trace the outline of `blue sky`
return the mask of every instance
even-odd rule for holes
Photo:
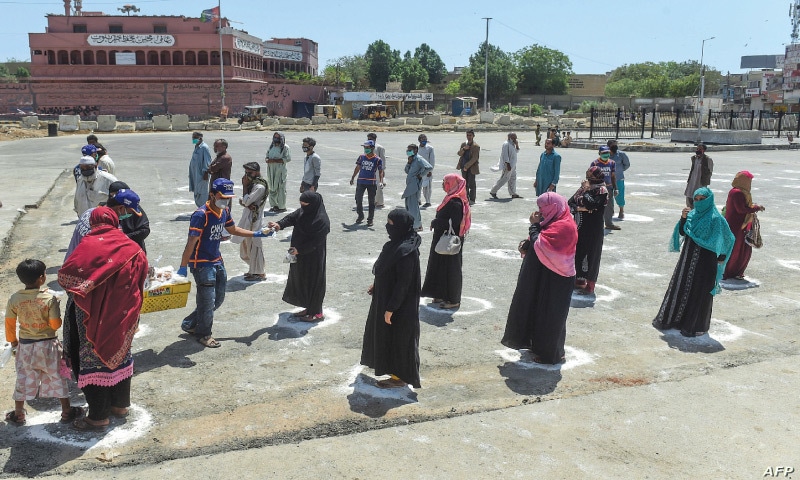
[[[285,2],[263,2],[240,0],[222,0],[222,11],[237,27],[263,39],[274,37],[308,37],[320,43],[320,69],[332,58],[364,52],[371,42],[381,39],[402,53],[425,42],[438,52],[449,69],[466,64],[485,37],[485,17],[491,17],[489,41],[510,53],[535,43],[567,53],[576,73],[603,73],[623,64],[648,61],[699,60],[703,38],[717,37],[705,43],[704,62],[722,71],[739,72],[741,55],[781,54],[790,39],[789,0],[768,0],[757,2],[738,0],[673,0],[669,1],[629,0],[491,1],[407,0],[403,2],[317,0]],[[63,14],[63,0],[0,1],[0,10],[7,22],[0,34],[0,62],[10,57],[29,59],[27,32],[45,32],[47,13]],[[142,14],[199,16],[202,9],[216,6],[216,1],[152,0],[123,0],[119,2],[83,0],[83,10],[118,14],[117,8],[126,3],[136,5]]]

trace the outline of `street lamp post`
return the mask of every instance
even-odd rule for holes
[[[483,17],[486,21],[486,31],[485,52],[485,56],[484,95],[483,110],[487,112],[488,86],[488,62],[489,46],[488,42],[489,28],[489,20],[493,19],[490,17]]]
[[[712,37],[708,38],[702,40],[701,49],[701,60],[700,64],[701,70],[701,81],[699,102],[698,109],[698,120],[697,143],[701,142],[701,133],[703,112],[704,92],[704,66],[703,62],[704,50],[704,45],[705,41],[716,39],[713,35]]]

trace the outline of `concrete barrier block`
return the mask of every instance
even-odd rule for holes
[[[94,121],[80,121],[79,124],[79,129],[82,130],[96,131],[97,130],[98,122]]]
[[[272,126],[278,124],[279,122],[277,118],[266,118],[262,119],[261,124],[263,126]]]
[[[436,126],[441,125],[442,121],[441,116],[439,115],[430,115],[423,117],[423,124],[425,125],[432,126]]]
[[[138,131],[148,131],[153,130],[153,121],[151,120],[137,120],[135,123],[135,130]]]
[[[511,125],[511,116],[509,115],[502,115],[497,118],[495,123],[499,125],[506,126]]]
[[[59,131],[76,131],[79,129],[80,121],[80,116],[74,115],[59,115],[59,121],[58,119],[59,127]]]
[[[510,121],[512,125],[524,125],[524,121],[523,117],[519,116],[511,116]]]
[[[281,125],[294,125],[296,124],[296,120],[295,118],[287,117],[279,117],[277,122]]]
[[[185,114],[174,114],[171,119],[172,127],[172,131],[185,131],[189,130],[189,116]]]
[[[328,123],[328,121],[327,117],[323,116],[315,116],[311,118],[311,123],[314,125],[323,125]]]
[[[116,126],[116,130],[120,132],[131,132],[135,131],[135,124],[126,122],[127,123],[118,123]]]
[[[205,123],[203,122],[189,122],[188,127],[189,130],[196,131],[200,131],[205,130]]]
[[[311,124],[312,123],[311,119],[306,117],[301,117],[303,118],[299,118],[295,119],[295,125],[306,126]]]
[[[21,124],[23,128],[37,128],[38,130],[39,125],[39,121],[38,116],[26,116],[22,118],[22,120]]]
[[[422,123],[423,123],[421,118],[407,118],[405,124],[408,125],[422,125]]]
[[[492,112],[482,112],[480,113],[479,122],[482,123],[494,123],[495,119],[495,114]]]
[[[762,132],[755,130],[742,130],[702,129],[700,133],[700,141],[709,144],[734,145],[757,144],[762,144]],[[679,129],[672,129],[670,141],[692,143],[697,141],[697,129],[691,129],[681,128]]]
[[[338,118],[334,119],[327,119],[327,123],[330,124],[339,124],[343,123],[343,119],[339,119]]]
[[[403,126],[407,124],[407,119],[403,118],[392,118],[388,120],[390,126],[392,127]]]
[[[237,131],[242,130],[243,126],[244,125],[240,125],[237,123],[221,123],[217,125],[220,125],[222,130],[231,131]],[[256,127],[252,124],[252,128]]]
[[[160,131],[170,131],[172,128],[172,123],[168,115],[157,115],[152,118],[154,129]]]
[[[531,118],[527,118],[523,119],[522,123],[527,126],[535,126],[538,122],[535,120]]]
[[[101,132],[110,132],[115,130],[117,123],[115,115],[98,115],[97,118],[98,125],[96,131]]]

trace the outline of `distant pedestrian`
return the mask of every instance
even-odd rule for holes
[[[422,239],[415,231],[413,225],[414,220],[406,210],[396,209],[389,213],[386,228],[389,238],[373,267],[374,281],[366,291],[372,296],[362,344],[361,364],[374,369],[376,376],[391,375],[389,379],[377,381],[377,386],[381,388],[397,388],[409,385],[420,389],[419,361],[419,343],[420,325],[419,321],[420,275],[419,248]]]
[[[680,219],[674,229],[670,244],[670,252],[681,252],[660,308],[652,323],[654,327],[660,330],[675,328],[680,330],[682,335],[691,337],[703,335],[708,332],[710,326],[714,297],[720,290],[719,281],[722,277],[735,240],[726,220],[720,215],[714,203],[714,194],[706,187],[701,187],[694,192],[693,208],[684,208]]]
[[[539,196],[549,191],[556,191],[560,176],[561,157],[554,149],[554,144],[552,140],[548,138],[545,142],[545,151],[540,154],[539,165],[538,163],[534,185],[536,195]]]
[[[364,153],[358,157],[354,171],[349,184],[353,185],[357,176],[355,198],[356,202],[357,218],[355,223],[360,223],[364,221],[363,204],[363,196],[365,191],[367,192],[368,202],[368,208],[367,227],[373,226],[376,192],[378,184],[382,183],[384,172],[382,160],[375,152],[375,144],[371,139],[362,144]]]
[[[232,168],[232,158],[228,151],[228,143],[226,139],[221,138],[214,141],[213,148],[215,155],[207,170],[209,184],[213,184],[214,181],[220,178],[228,179],[230,180]]]
[[[613,223],[614,204],[614,198],[617,193],[616,162],[610,158],[610,148],[607,146],[600,146],[598,153],[598,158],[591,163],[590,166],[597,166],[603,172],[606,189],[608,190],[608,201],[605,208],[603,217],[605,225],[605,229],[612,230],[621,230],[621,227]]]
[[[541,134],[540,126],[541,125],[537,124],[535,130],[535,135],[536,141],[535,146],[540,146],[541,139],[542,135]]]
[[[458,152],[459,160],[457,166],[466,182],[467,194],[470,205],[474,205],[476,200],[476,176],[480,174],[479,166],[480,152],[480,146],[474,142],[475,132],[470,128],[466,133],[467,141],[462,143]]]
[[[243,194],[239,201],[239,205],[244,207],[241,218],[237,225],[240,229],[255,231],[260,231],[263,227],[263,213],[267,200],[268,191],[266,179],[260,176],[260,165],[256,162],[250,162],[243,165],[245,173],[242,179]],[[240,258],[248,264],[248,270],[243,277],[245,281],[261,281],[266,279],[265,262],[262,237],[249,237],[235,236],[230,241],[240,244]]]
[[[696,147],[695,155],[691,156],[691,167],[685,191],[686,203],[687,207],[693,207],[694,192],[699,188],[706,187],[710,184],[713,171],[713,163],[712,158],[706,155],[706,145],[700,142]]]
[[[97,169],[97,164],[94,156],[83,156],[80,160],[79,165],[80,177],[77,182],[76,189],[74,196],[74,210],[79,218],[89,208],[98,207],[101,202],[107,201],[110,185],[118,179],[106,172]]]
[[[330,232],[330,221],[327,215],[322,196],[317,192],[307,191],[300,195],[300,208],[294,211],[277,222],[270,222],[268,226],[278,231],[293,227],[289,252],[297,260],[290,264],[286,287],[282,298],[284,302],[303,308],[301,312],[296,312],[293,316],[307,322],[319,322],[324,320],[323,306],[326,290],[327,237]]]
[[[406,175],[406,185],[402,195],[405,202],[405,208],[411,214],[414,219],[414,228],[418,231],[422,231],[422,225],[420,209],[420,200],[421,186],[424,178],[431,172],[433,168],[430,164],[417,154],[419,147],[415,144],[409,144],[406,149],[407,163],[404,168]]]
[[[307,191],[318,192],[318,182],[321,175],[321,157],[315,152],[316,140],[311,137],[305,137],[302,142],[302,149],[305,154],[303,175],[300,187],[300,193]]]
[[[520,149],[516,134],[512,132],[507,135],[507,140],[501,147],[500,164],[501,173],[500,177],[490,191],[491,198],[497,199],[497,193],[502,186],[507,183],[508,192],[511,198],[522,198],[516,191],[516,170],[518,153]]]
[[[630,162],[629,158],[625,152],[619,150],[617,140],[611,139],[607,143],[611,153],[610,159],[614,161],[616,165],[616,177],[617,193],[615,200],[620,209],[617,217],[620,221],[624,219],[625,195],[625,172],[630,166]]]
[[[203,134],[198,131],[192,132],[192,141],[194,148],[189,167],[189,191],[194,194],[194,202],[198,208],[204,205],[208,201],[209,193],[208,169],[212,161],[212,157],[211,150],[207,144],[203,142]]]
[[[435,154],[434,147],[429,143],[426,135],[421,133],[418,137],[419,144],[418,155],[424,159],[430,164],[432,168],[435,168]],[[432,170],[423,178],[422,187],[422,191],[425,201],[422,207],[427,208],[431,206],[432,180]]]
[[[384,207],[385,202],[384,198],[385,178],[385,174],[387,166],[386,156],[384,147],[377,143],[377,134],[370,132],[367,136],[368,141],[374,142],[374,153],[380,158],[382,166],[383,175],[380,181],[376,186],[375,201],[375,208],[380,209]]]
[[[286,193],[287,165],[291,160],[291,155],[290,150],[286,143],[284,134],[280,132],[274,132],[271,144],[266,154],[267,172],[266,178],[269,186],[269,202],[271,206],[270,211],[276,213],[281,213],[286,211]]]
[[[505,331],[501,343],[509,348],[530,350],[533,362],[545,364],[557,364],[565,362],[565,350],[566,322],[570,307],[573,283],[575,278],[574,257],[578,234],[565,198],[554,192],[547,192],[537,198],[538,210],[530,216],[529,237],[521,242],[518,249],[523,259],[509,310]]]
[[[752,254],[752,246],[745,241],[746,235],[751,228],[756,212],[764,211],[766,207],[753,203],[751,193],[751,187],[753,176],[749,171],[739,171],[731,182],[732,187],[728,194],[724,215],[735,238],[735,243],[723,275],[723,279],[734,278],[740,280],[744,280],[744,272],[748,265]]]

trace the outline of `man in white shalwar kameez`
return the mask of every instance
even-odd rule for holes
[[[108,198],[111,183],[118,181],[116,177],[106,172],[97,169],[97,163],[93,156],[84,156],[79,161],[80,176],[77,181],[76,190],[74,196],[74,209],[78,217],[88,209],[99,206],[101,202],[105,202]]]
[[[266,179],[260,176],[260,165],[256,162],[249,162],[243,166],[245,170],[245,175],[242,180],[244,194],[239,200],[239,204],[244,207],[242,216],[237,226],[241,228],[259,232],[263,227],[263,213],[268,197],[268,187]],[[246,281],[260,281],[265,279],[265,261],[263,251],[262,238],[233,236],[231,242],[240,243],[240,258],[249,264],[248,272],[243,276]]]

